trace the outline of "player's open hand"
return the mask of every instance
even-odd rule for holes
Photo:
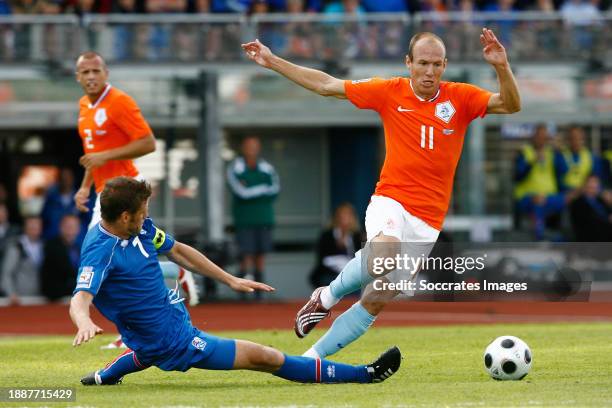
[[[87,204],[89,200],[89,189],[84,189],[80,188],[76,193],[74,197],[75,204],[78,210],[82,212],[88,212],[89,210],[87,206]]]
[[[103,330],[98,326],[92,322],[89,322],[80,327],[73,341],[73,345],[75,347],[92,339],[96,336],[95,335],[103,333]]]
[[[84,155],[79,159],[79,163],[84,167],[89,170],[99,167],[105,164],[107,160],[103,152],[99,152],[97,153],[89,153]]]
[[[267,292],[272,292],[276,290],[272,287],[263,283],[241,278],[235,277],[229,284],[230,288],[237,292],[253,292],[256,290]]]
[[[483,47],[483,56],[485,60],[490,64],[494,66],[499,66],[506,65],[508,62],[506,51],[503,45],[499,41],[496,37],[492,30],[483,27],[482,33],[480,36],[480,41]]]
[[[270,68],[273,55],[270,49],[259,41],[257,38],[256,40],[242,45],[241,46],[249,59],[266,68]]]

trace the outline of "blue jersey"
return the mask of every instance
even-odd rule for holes
[[[144,222],[142,229],[138,235],[125,240],[108,232],[99,223],[87,233],[82,247],[81,264],[77,276],[77,284],[74,292],[87,291],[94,295],[93,303],[102,314],[116,325],[125,343],[143,359],[162,357],[171,353],[179,343],[183,343],[193,337],[193,329],[189,315],[179,296],[178,289],[168,289],[165,285],[157,254],[166,253],[171,249],[175,242],[173,238],[154,225],[152,220],[147,218]]]

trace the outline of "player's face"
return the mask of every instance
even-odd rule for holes
[[[95,58],[87,59],[82,58],[77,62],[76,77],[82,87],[86,95],[92,97],[97,97],[102,93],[108,78],[108,71],[102,59],[98,57]]]
[[[134,214],[129,216],[127,227],[128,232],[131,236],[135,236],[139,234],[142,228],[145,219],[148,215],[148,200],[143,203],[143,204],[139,210]]]
[[[409,69],[413,88],[418,95],[425,98],[433,97],[438,90],[442,76],[445,70],[447,62],[443,45],[438,41],[428,38],[419,40],[414,46],[413,49],[412,61],[407,55],[406,62]]]

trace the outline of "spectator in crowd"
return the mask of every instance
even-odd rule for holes
[[[80,259],[80,245],[78,238],[83,227],[79,218],[75,215],[66,214],[61,219],[59,227],[59,236],[44,242],[44,255],[41,270],[41,290],[43,295],[51,300],[56,300],[66,296],[70,296],[73,290]]]
[[[66,11],[72,12],[82,16],[93,13],[111,13],[113,6],[113,0],[66,0],[65,5]]]
[[[5,251],[9,243],[13,241],[19,234],[19,229],[15,226],[10,223],[8,209],[5,203],[0,202],[0,282],[2,282],[2,267]],[[2,285],[0,285],[0,296],[6,296],[2,289]]]
[[[602,155],[601,166],[601,171],[603,184],[606,189],[612,188],[612,148],[605,148]]]
[[[567,194],[567,201],[570,201],[580,194],[580,190],[585,183],[589,175],[594,174],[601,178],[601,160],[591,152],[585,145],[585,134],[583,129],[579,126],[571,126],[568,131],[567,143],[568,147],[561,149],[562,159],[559,174],[559,178],[558,183],[561,191]]]
[[[35,14],[39,13],[40,9],[40,2],[37,0],[15,0],[12,4],[12,12],[15,14]]]
[[[164,60],[171,56],[171,52],[176,51],[171,48],[172,36],[172,29],[176,27],[179,32],[181,27],[170,26],[163,24],[153,24],[150,26],[149,39],[149,53],[148,58],[154,60]],[[147,0],[145,4],[146,12],[151,14],[158,13],[179,13],[187,11],[187,0]]]
[[[324,59],[333,67],[332,70],[338,69],[334,66],[340,66],[345,58],[351,59],[358,57],[365,45],[366,41],[377,34],[367,32],[367,27],[361,17],[364,15],[365,11],[358,0],[344,0],[333,2],[324,7],[324,11],[326,24],[324,25],[325,41]]]
[[[10,239],[18,235],[19,229],[15,226],[10,223],[8,209],[5,203],[0,202],[0,259],[3,250]]]
[[[119,61],[132,59],[139,52],[141,57],[145,56],[144,51],[147,47],[146,43],[148,35],[148,29],[146,25],[140,24],[115,24],[113,27],[113,50],[114,58]],[[144,4],[135,0],[118,0],[113,3],[112,13],[119,14],[135,14],[144,13]]]
[[[2,265],[2,286],[3,290],[10,299],[12,304],[19,304],[21,296],[40,296],[40,268],[43,260],[42,221],[40,217],[31,216],[24,219],[24,227],[23,234],[9,244],[6,250]]]
[[[208,13],[212,10],[210,9],[211,5],[211,0],[187,0],[187,10],[185,10],[189,13]]]
[[[590,0],[567,0],[560,6],[560,11],[566,23],[571,26],[589,26],[600,21],[601,17],[600,11],[598,7],[598,2]]]
[[[531,143],[523,146],[517,157],[515,165],[515,182],[514,197],[518,214],[527,215],[533,220],[536,239],[543,239],[547,220],[559,214],[563,210],[565,202],[563,194],[559,193],[557,182],[558,169],[561,165],[560,155],[556,153],[550,144],[548,131],[545,125],[537,125]]]
[[[360,4],[360,0],[342,0],[332,2],[324,7],[323,13],[328,14],[361,14],[365,12],[364,8]]]
[[[579,196],[570,204],[570,217],[576,241],[583,242],[612,242],[612,208],[609,195],[604,194],[602,191],[599,177],[595,175],[588,176]]]
[[[447,9],[447,7],[444,1],[442,0],[422,0],[421,3],[420,7],[420,11],[431,12],[442,13],[442,14],[446,13]]]
[[[277,50],[279,54],[286,55],[297,58],[316,58],[318,52],[324,48],[323,42],[323,38],[313,25],[307,22],[290,20],[282,27],[284,35],[280,36],[286,42]],[[286,7],[285,12],[294,15],[303,13],[305,7],[304,0],[286,0]]]
[[[11,3],[8,1],[10,0],[0,0],[0,15],[10,15],[11,13]]]
[[[593,44],[594,37],[593,28],[601,24],[601,13],[598,7],[598,3],[590,0],[566,0],[561,7],[560,11],[566,24],[572,32],[571,38],[573,42],[570,47],[584,53],[588,53]]]
[[[344,203],[337,207],[334,214],[331,227],[322,232],[319,238],[317,246],[317,263],[310,276],[310,281],[314,288],[322,286],[327,286],[336,278],[338,274],[355,255],[355,254],[361,247],[361,242],[362,238],[360,233],[359,226],[355,211],[352,205],[348,203]]]
[[[73,214],[79,214],[73,198],[77,191],[75,184],[74,172],[69,168],[62,168],[60,172],[58,184],[50,187],[47,191],[41,215],[43,222],[43,238],[46,240],[57,237],[60,231],[60,223],[64,215]],[[83,215],[82,223],[86,227],[89,221],[88,213],[80,213]]]
[[[498,32],[498,36],[501,42],[507,45],[508,48],[512,48],[513,44],[513,34],[516,30],[518,22],[511,19],[498,19],[500,20],[490,22],[489,25],[497,28]],[[484,8],[484,11],[492,12],[511,13],[515,13],[518,11],[515,4],[516,0],[497,0],[487,4]]]
[[[408,5],[406,0],[362,0],[361,5],[369,12],[408,12]]]
[[[273,203],[279,192],[280,188],[279,178],[273,166],[265,160],[260,157],[261,144],[259,138],[252,136],[248,136],[243,141],[241,147],[241,155],[231,162],[227,171],[227,180],[233,196],[233,216],[237,242],[241,259],[239,275],[248,279],[255,278],[258,282],[263,282],[265,262],[265,256],[272,248],[272,230],[275,222]]]
[[[211,11],[218,13],[247,13],[253,1],[254,0],[211,0]]]

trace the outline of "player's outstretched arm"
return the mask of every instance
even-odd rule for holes
[[[483,56],[486,62],[492,65],[497,74],[499,86],[499,93],[493,94],[490,99],[487,108],[487,113],[500,114],[509,114],[518,112],[521,108],[520,94],[516,80],[512,72],[505,49],[490,29],[483,28],[480,40],[483,47]]]
[[[188,270],[221,282],[238,292],[251,292],[258,290],[268,292],[274,291],[274,288],[265,284],[246,279],[238,278],[226,272],[197,250],[187,245],[177,241],[169,252],[166,254],[170,260]]]
[[[93,299],[93,296],[90,292],[80,291],[73,296],[71,300],[69,313],[73,323],[77,326],[78,330],[73,341],[73,346],[77,346],[94,338],[98,334],[102,333],[104,331],[92,321],[89,314],[89,309]]]
[[[301,86],[322,96],[332,96],[341,99],[346,99],[344,85],[344,81],[334,77],[324,72],[294,64],[273,54],[269,48],[257,40],[241,45],[249,59],[266,68],[276,71],[290,80]]]

